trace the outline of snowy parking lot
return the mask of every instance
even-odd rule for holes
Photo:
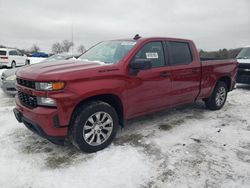
[[[230,93],[223,109],[219,111],[208,111],[201,102],[163,111],[129,121],[126,127],[119,132],[113,144],[108,148],[96,153],[90,154],[81,153],[72,146],[57,146],[39,137],[31,132],[21,124],[17,123],[12,111],[15,104],[13,98],[6,96],[0,89],[0,187],[63,187],[80,187],[93,188],[100,187],[104,188],[121,187],[131,188],[138,187],[219,187],[250,187],[250,86],[239,85],[237,89]]]

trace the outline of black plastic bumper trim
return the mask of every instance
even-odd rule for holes
[[[66,137],[62,137],[50,136],[45,133],[38,124],[35,123],[30,120],[22,115],[23,114],[16,109],[13,110],[13,111],[18,122],[23,123],[28,129],[42,137],[46,139],[55,144],[60,145],[64,145]]]

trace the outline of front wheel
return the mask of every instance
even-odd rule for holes
[[[209,98],[205,99],[205,103],[207,108],[211,110],[217,110],[221,109],[224,105],[226,101],[227,97],[227,93],[228,89],[226,84],[224,82],[219,81],[216,85],[212,94]]]
[[[75,112],[70,132],[70,137],[73,144],[82,151],[89,153],[98,151],[103,149],[110,145],[115,136],[119,126],[117,113],[113,107],[107,103],[100,101],[93,101],[87,103],[83,105]]]

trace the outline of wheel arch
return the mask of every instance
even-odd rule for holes
[[[218,82],[221,81],[225,83],[227,87],[227,91],[228,93],[231,89],[231,85],[232,85],[230,76],[226,75],[222,76],[217,79],[214,79],[213,84],[209,91],[205,97],[202,99],[206,99],[211,96]]]
[[[100,101],[105,102],[112,106],[116,111],[118,116],[119,122],[119,123],[123,128],[125,124],[124,110],[122,101],[119,96],[118,96],[114,94],[106,93],[108,94],[100,94],[86,98],[87,99],[84,99],[77,104],[74,109],[71,116],[71,123],[74,118],[74,115],[77,110],[84,104],[91,101]]]
[[[229,92],[231,89],[231,80],[230,76],[224,76],[220,78],[219,78],[216,83],[219,81],[220,81],[224,82],[227,86],[227,91]]]

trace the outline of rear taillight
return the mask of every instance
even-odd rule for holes
[[[8,59],[7,55],[6,57],[0,57],[0,59]]]

